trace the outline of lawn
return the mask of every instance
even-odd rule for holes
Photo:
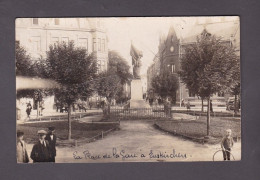
[[[154,124],[159,128],[170,133],[183,136],[195,140],[202,139],[206,136],[207,132],[207,128],[206,117],[201,116],[198,120],[180,120],[162,121],[158,121]],[[233,118],[215,117],[211,118],[210,129],[210,136],[213,138],[208,142],[211,143],[219,143],[225,134],[226,129],[231,129],[232,131],[232,135],[236,141],[237,137],[240,139],[241,137],[241,120]]]
[[[49,126],[54,126],[56,130],[55,131],[56,136],[57,134],[58,141],[57,139],[57,144],[58,146],[64,143],[62,143],[62,142],[67,140],[68,128],[68,122],[66,121],[54,121],[52,122],[39,122],[23,124],[18,124],[17,127],[17,131],[19,130],[24,132],[24,138],[27,143],[35,143],[38,139],[37,135],[37,131],[43,129],[47,131]],[[103,132],[107,131],[111,129],[118,128],[119,125],[115,123],[87,123],[76,121],[72,121],[72,139],[77,140],[85,140],[89,138],[91,138],[98,135],[103,131]]]

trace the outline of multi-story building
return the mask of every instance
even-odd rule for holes
[[[148,94],[154,96],[151,83],[154,76],[159,74],[162,71],[168,71],[171,73],[177,73],[180,69],[180,40],[177,36],[175,30],[173,26],[170,27],[170,28],[167,36],[162,35],[159,39],[158,53],[156,54],[154,58],[153,63],[148,69],[147,74]],[[178,89],[175,96],[177,99],[177,95],[178,97],[180,91]]]
[[[76,47],[81,47],[86,48],[88,54],[94,53],[97,63],[99,72],[107,69],[108,59],[108,40],[104,23],[101,18],[16,18],[16,43],[25,48],[28,53],[33,61],[37,61],[46,58],[46,53],[49,49],[49,46],[61,42],[65,42],[74,41]],[[48,109],[52,109],[54,105],[54,97],[49,97],[44,100],[45,108]],[[101,98],[95,95],[90,99],[94,99],[96,101]]]
[[[65,42],[74,41],[75,45],[79,47],[84,47],[89,54],[94,52],[100,72],[107,69],[108,56],[108,52],[106,30],[104,26],[103,21],[99,18],[16,18],[16,43],[18,43],[25,48],[32,58],[33,60],[37,60],[41,57],[45,58],[50,45],[56,43],[61,42]]]
[[[223,43],[227,43],[236,48],[239,56],[240,54],[240,32],[239,19],[227,20],[225,18],[221,18],[218,22],[214,21],[214,22],[208,20],[204,22],[197,21],[191,29],[189,33],[184,37],[179,37],[177,36],[173,26],[170,27],[167,37],[163,36],[160,37],[159,47],[158,48],[158,52],[155,56],[153,62],[147,71],[147,78],[148,92],[152,92],[152,85],[151,87],[152,78],[161,71],[169,71],[172,73],[177,73],[180,69],[180,62],[182,57],[185,52],[185,47],[192,44],[196,43],[196,39],[198,35],[202,33],[205,28],[210,34],[218,36],[218,37],[222,37]],[[195,95],[190,92],[183,83],[179,82],[179,88],[176,92],[176,103],[181,104],[181,101],[189,97],[194,97]],[[216,94],[215,97],[219,97],[220,96],[224,97],[230,96],[223,94]],[[154,67],[159,67],[159,70]]]

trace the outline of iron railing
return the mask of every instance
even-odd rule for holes
[[[171,117],[170,108],[169,111],[165,111],[165,109],[163,108],[131,108],[123,109],[111,108],[110,111],[110,118],[123,120],[124,119],[155,119]]]

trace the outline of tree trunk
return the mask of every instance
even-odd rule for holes
[[[71,104],[69,104],[68,107],[68,140],[71,140]]]
[[[234,112],[236,116],[237,114],[238,110],[237,107],[238,109],[237,102],[237,95],[235,95],[234,106]]]
[[[202,97],[201,102],[202,100],[202,106],[201,110],[203,113],[204,109],[204,99]]]
[[[110,118],[110,112],[111,104],[111,100],[108,100],[107,109],[107,117]]]
[[[207,136],[209,136],[210,135],[209,131],[210,133],[210,96],[208,99],[207,112]]]

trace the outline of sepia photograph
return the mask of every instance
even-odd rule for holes
[[[15,60],[16,82],[16,133],[16,155],[17,163],[103,163],[126,162],[162,162],[237,161],[241,160],[241,94],[240,53],[240,16],[186,16],[184,17],[105,17],[41,18],[15,18]]]

